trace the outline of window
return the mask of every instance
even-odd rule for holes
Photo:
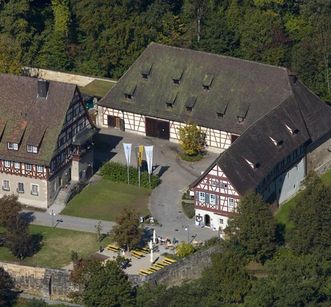
[[[17,192],[20,193],[24,193],[24,184],[20,182],[19,181],[18,186]]]
[[[37,196],[39,195],[39,185],[35,184],[32,184],[31,187],[31,194]]]
[[[217,204],[216,203],[216,195],[214,194],[210,194],[209,201],[210,199],[210,204],[213,205]]]
[[[41,173],[44,172],[44,167],[39,165],[37,165],[37,172]]]
[[[232,198],[228,198],[228,203],[229,211],[233,211],[234,209],[234,199]]]
[[[9,180],[3,180],[2,189],[6,191],[10,191]]]
[[[220,187],[223,189],[227,188],[227,184],[223,182],[221,182]]]
[[[32,165],[30,164],[25,164],[25,168],[27,171],[31,171],[32,169]]]
[[[16,169],[20,169],[20,163],[16,162],[14,164],[14,168]]]
[[[11,165],[10,161],[6,160],[4,162],[4,166],[7,167],[11,167]]]
[[[203,192],[199,192],[199,202],[203,202],[204,204],[205,200],[205,193]]]
[[[18,148],[18,144],[16,143],[7,142],[9,143],[6,145],[8,145],[8,149],[11,150],[16,150],[17,152]]]
[[[219,219],[219,223],[222,224],[224,223],[224,220],[223,219]]]
[[[32,153],[38,153],[38,149],[37,146],[29,145],[27,145],[27,152]]]

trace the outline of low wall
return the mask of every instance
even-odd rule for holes
[[[70,272],[66,270],[44,268],[27,266],[3,262],[0,262],[0,266],[11,276],[14,281],[16,288],[25,292],[26,293],[37,296],[54,300],[60,300],[67,301],[69,300],[68,296],[70,292],[78,290],[77,286],[72,282],[70,280]]]
[[[44,79],[63,82],[76,84],[79,86],[85,86],[95,80],[101,80],[108,81],[116,83],[117,82],[109,79],[94,77],[86,76],[75,74],[44,69],[29,67],[24,67],[23,70],[25,75],[31,76],[32,77],[36,77]]]
[[[192,280],[200,278],[203,271],[211,265],[211,255],[214,253],[221,252],[221,246],[214,246],[208,249],[199,251],[163,269],[156,272],[149,276],[145,277],[140,282],[148,282],[154,285],[161,284],[167,286],[174,286],[179,285],[185,281]]]

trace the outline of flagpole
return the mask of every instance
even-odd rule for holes
[[[129,166],[127,163],[127,173],[128,181],[128,185],[130,183],[129,176]]]

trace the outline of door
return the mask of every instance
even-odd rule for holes
[[[210,227],[210,217],[207,213],[204,217],[204,223],[206,227]]]
[[[161,138],[164,139],[169,139],[170,135],[170,133],[169,122],[165,121],[158,120],[146,117],[145,122],[146,135],[148,136]]]
[[[122,124],[122,121],[120,117],[108,115],[107,117],[108,127],[110,127],[121,128]]]

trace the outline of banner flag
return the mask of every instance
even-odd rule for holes
[[[142,145],[138,145],[140,146],[136,146],[135,149],[137,161],[137,165],[139,169],[142,165],[143,157],[144,150],[144,146]]]
[[[152,145],[150,146],[145,146],[146,162],[147,160],[148,173],[151,174],[153,169],[153,147]]]
[[[129,166],[131,161],[131,152],[132,144],[127,143],[123,143],[123,146],[126,160],[127,164],[127,166]]]

